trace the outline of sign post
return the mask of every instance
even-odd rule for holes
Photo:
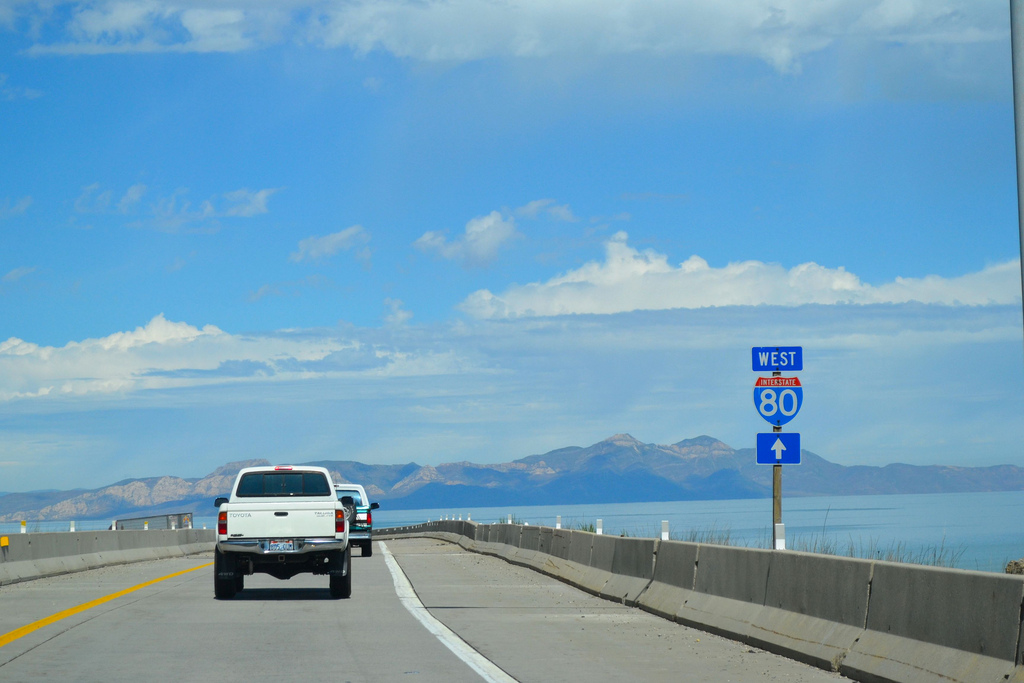
[[[752,347],[752,371],[757,372],[772,372],[771,377],[758,377],[754,387],[754,405],[761,417],[772,424],[772,433],[757,433],[756,450],[756,464],[773,465],[773,549],[785,550],[785,531],[782,519],[782,464],[800,464],[800,433],[782,433],[782,426],[795,417],[803,404],[803,388],[798,377],[781,377],[783,371],[800,371],[804,368],[802,347]]]

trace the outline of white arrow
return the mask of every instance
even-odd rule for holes
[[[780,438],[779,437],[771,448],[775,453],[777,461],[781,461],[783,452],[786,448]]]

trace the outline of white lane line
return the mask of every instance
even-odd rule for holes
[[[430,632],[434,635],[450,650],[489,683],[518,683],[517,681],[473,648],[450,629],[431,615],[419,599],[404,572],[388,549],[385,542],[378,542],[388,568],[391,573],[398,597],[407,610]]]

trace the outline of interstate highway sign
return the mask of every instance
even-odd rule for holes
[[[754,392],[754,403],[760,415],[767,421],[775,426],[781,426],[789,422],[797,413],[802,405],[803,393],[799,378],[795,377],[788,377],[775,376],[771,377],[759,377],[755,383]]]
[[[800,464],[800,433],[757,433],[756,438],[756,463],[773,465],[778,464]]]
[[[752,371],[757,372],[780,372],[784,371],[797,372],[803,369],[801,345],[790,347],[752,347]]]

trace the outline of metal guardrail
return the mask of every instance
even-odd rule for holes
[[[193,512],[173,514],[115,520],[111,525],[111,529],[123,530],[191,529],[193,524]]]
[[[155,530],[188,529],[194,528],[195,520],[193,511],[172,514],[123,519],[108,521],[94,519],[86,520],[36,520],[16,522],[0,522],[0,534],[72,532],[110,530]]]

